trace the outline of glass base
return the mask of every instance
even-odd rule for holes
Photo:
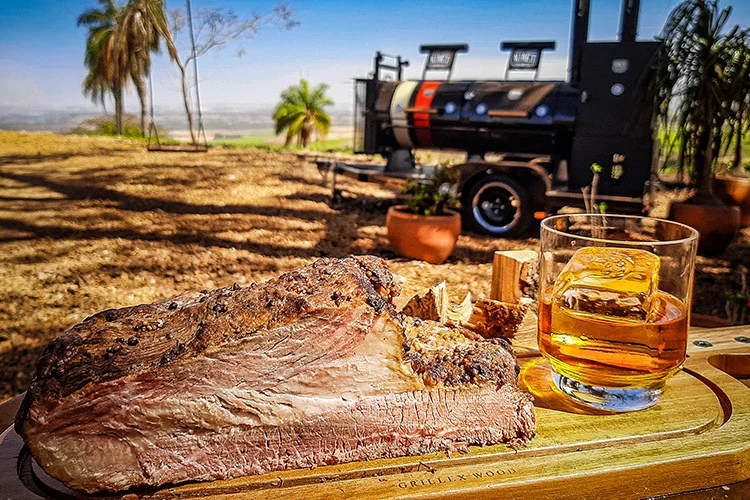
[[[555,383],[561,391],[578,402],[591,407],[616,412],[629,412],[649,408],[658,403],[663,392],[663,387],[656,388],[632,387],[619,388],[591,386],[558,374],[553,371],[552,376]]]

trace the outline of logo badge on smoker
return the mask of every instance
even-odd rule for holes
[[[545,105],[539,105],[535,110],[535,112],[536,116],[541,118],[547,116],[549,112],[549,108]]]
[[[616,59],[612,60],[611,67],[612,71],[617,74],[622,74],[628,71],[629,65],[629,60],[625,58]]]

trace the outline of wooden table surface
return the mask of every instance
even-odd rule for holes
[[[664,498],[680,500],[727,500],[745,500],[750,499],[750,479],[741,482],[684,493],[652,498]],[[700,339],[702,333],[710,333],[712,337],[719,332],[728,339],[735,339],[739,337],[750,337],[750,326],[716,329],[707,329],[691,328],[690,333],[691,342]],[[0,405],[0,442],[4,433],[12,424],[23,395],[20,395]],[[733,375],[750,387],[750,379],[741,379],[750,376],[750,366],[743,365],[740,369],[742,375]],[[709,470],[696,470],[694,474],[710,476],[713,472]],[[521,337],[529,336],[525,342],[530,342],[531,331],[527,331]]]
[[[750,500],[750,479],[740,482],[677,494],[646,498],[653,499],[686,500]],[[702,332],[711,333],[726,332],[726,338],[750,337],[750,325],[725,328],[703,328],[691,327],[689,333],[691,341],[700,340]],[[517,336],[521,344],[536,344],[536,326],[533,322],[529,323],[525,322]],[[750,366],[745,369],[746,378],[737,378],[746,385],[750,386]],[[696,474],[710,474],[712,471],[702,470],[696,470]]]

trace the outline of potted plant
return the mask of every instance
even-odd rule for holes
[[[406,204],[391,207],[388,212],[386,222],[388,239],[391,246],[397,254],[404,257],[422,260],[434,264],[442,264],[452,252],[461,231],[461,214],[451,209],[458,208],[457,189],[449,169],[442,167],[437,169],[434,176],[425,182],[408,182],[402,193],[406,196]]]
[[[739,207],[741,215],[740,227],[750,227],[750,161],[746,161],[741,167],[734,167],[720,172],[715,175],[713,183],[713,190],[717,197],[725,203],[729,205],[735,205]]]
[[[648,95],[653,98],[657,115],[662,132],[664,150],[668,159],[677,148],[678,166],[682,172],[690,173],[691,185],[696,188],[695,194],[685,202],[671,204],[669,218],[690,225],[700,231],[699,252],[710,255],[721,253],[728,246],[739,226],[740,213],[738,208],[724,205],[712,192],[713,171],[720,149],[726,124],[736,116],[733,109],[738,101],[746,102],[747,82],[740,82],[737,49],[748,44],[748,32],[736,26],[727,29],[727,22],[732,8],[719,9],[716,0],[685,0],[672,11],[659,38],[663,43],[653,77],[649,79]]]

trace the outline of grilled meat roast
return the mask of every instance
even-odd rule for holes
[[[501,339],[487,341],[465,329],[412,318],[396,312],[392,300],[401,291],[383,260],[373,257],[353,257],[344,259],[323,259],[264,283],[185,294],[168,301],[105,311],[90,317],[48,344],[14,425],[38,463],[51,475],[72,488],[88,491],[118,491],[138,486],[209,480],[354,461],[465,449],[469,445],[502,443],[525,444],[535,433],[535,416],[530,396],[517,387],[518,366],[508,343]]]

